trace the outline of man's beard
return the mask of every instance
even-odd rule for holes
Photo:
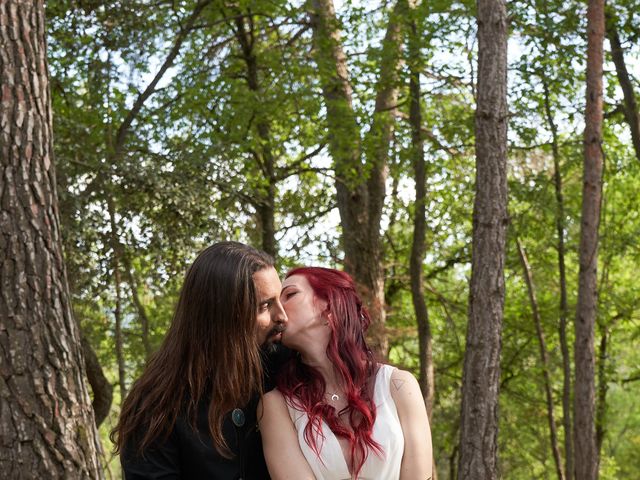
[[[286,324],[280,323],[274,326],[270,331],[265,342],[262,346],[262,349],[267,353],[272,353],[276,351],[277,347],[281,340],[275,340],[274,336],[275,337],[280,333],[284,332],[286,328]]]

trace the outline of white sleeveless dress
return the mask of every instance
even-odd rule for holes
[[[395,480],[399,478],[402,458],[404,450],[404,438],[395,404],[390,392],[391,375],[395,368],[388,365],[381,365],[376,376],[373,399],[376,406],[376,418],[371,436],[381,447],[383,451],[382,457],[370,451],[358,477],[359,480]],[[287,404],[290,416],[296,428],[301,449],[317,480],[348,480],[352,478],[342,450],[337,438],[326,423],[322,421],[322,429],[325,439],[319,438],[320,458],[306,442],[304,436],[304,431],[308,421],[307,414]]]

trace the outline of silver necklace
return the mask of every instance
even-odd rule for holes
[[[336,402],[340,400],[340,396],[339,395],[335,393],[331,394],[330,393],[326,393],[325,395],[330,396],[331,401],[332,401]]]

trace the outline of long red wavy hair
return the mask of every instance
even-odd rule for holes
[[[371,380],[375,378],[377,364],[365,341],[365,333],[371,323],[369,315],[356,291],[355,285],[349,274],[337,270],[319,267],[301,267],[289,271],[287,276],[302,275],[307,279],[316,297],[327,302],[327,317],[332,333],[326,352],[328,357],[339,373],[348,403],[345,409],[348,416],[350,429],[338,419],[339,412],[325,402],[326,384],[319,371],[301,362],[299,355],[294,357],[284,366],[277,380],[278,388],[292,406],[308,414],[309,420],[304,433],[305,440],[318,456],[320,451],[319,439],[324,440],[322,421],[326,422],[336,436],[348,439],[350,446],[352,463],[350,467],[357,477],[370,451],[382,456],[381,446],[371,437],[376,415],[376,409],[372,398],[373,388]]]

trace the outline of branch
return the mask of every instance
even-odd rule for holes
[[[174,45],[165,60],[163,64],[153,79],[144,91],[139,94],[133,106],[118,129],[116,140],[114,147],[114,157],[118,157],[121,153],[124,147],[125,140],[133,121],[137,117],[145,102],[154,92],[156,86],[166,72],[172,65],[179,52],[181,47],[199,15],[212,0],[203,0],[197,4],[186,24],[185,27],[180,29],[180,33],[176,37]]]
[[[282,169],[280,174],[275,176],[276,180],[282,180],[292,175],[292,171],[297,167],[306,161],[316,156],[323,150],[327,143],[323,142],[319,144],[319,146],[310,152],[304,155],[293,162],[288,166]]]
[[[452,147],[446,146],[439,140],[433,131],[429,129],[425,126],[421,126],[421,133],[429,140],[438,148],[448,153],[453,156],[457,155],[461,155],[460,151]],[[398,110],[394,113],[398,119],[409,121],[409,115],[405,113]]]

